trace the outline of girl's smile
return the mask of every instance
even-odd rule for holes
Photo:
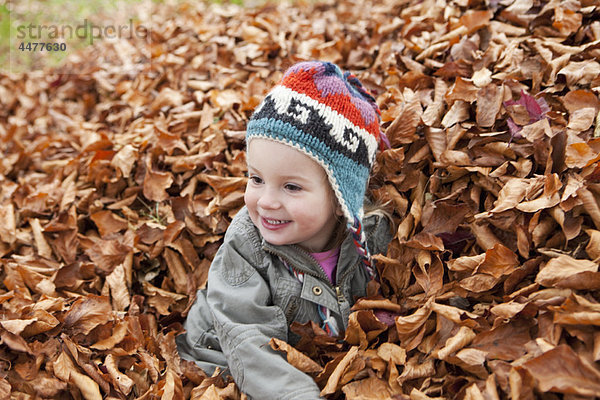
[[[276,230],[281,228],[286,224],[290,223],[292,221],[284,221],[262,217],[262,221],[264,226],[268,229]]]
[[[245,200],[251,219],[266,241],[276,245],[297,244],[311,251],[322,251],[335,231],[337,221],[335,200],[324,169],[308,156],[287,145],[270,140],[255,137],[248,145],[247,155],[249,180],[245,194]]]

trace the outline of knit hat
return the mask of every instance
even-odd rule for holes
[[[380,111],[372,95],[368,93],[357,78],[348,72],[343,73],[337,65],[328,62],[313,61],[297,63],[288,69],[281,80],[267,95],[254,112],[247,126],[246,143],[257,137],[272,140],[288,145],[309,156],[323,167],[353,236],[355,244],[371,276],[375,276],[362,227],[363,205],[367,183],[380,139]]]

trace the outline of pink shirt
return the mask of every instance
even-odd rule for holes
[[[335,275],[340,248],[339,247],[334,249],[323,252],[311,253],[311,254],[319,263],[329,279],[335,285]]]

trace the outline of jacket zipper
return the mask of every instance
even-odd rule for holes
[[[337,297],[338,303],[345,301],[345,298],[341,290],[340,286],[335,286],[336,295]]]
[[[321,274],[317,274],[313,271],[302,267],[299,267],[293,263],[284,255],[273,249],[263,246],[263,249],[268,252],[285,260],[289,265],[306,274],[319,278],[323,278],[324,282],[336,293],[338,304],[340,304],[346,300],[341,289],[342,284],[348,275],[356,269],[356,267],[360,265],[360,260],[356,263],[354,267],[346,270],[340,279],[337,285],[333,285],[328,278],[320,265],[309,253],[297,246],[292,246],[300,252],[308,256],[314,264],[318,266]]]

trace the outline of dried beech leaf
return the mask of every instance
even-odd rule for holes
[[[120,311],[124,311],[130,304],[130,294],[127,285],[128,282],[126,269],[123,264],[119,264],[106,278],[106,282],[110,288],[110,291],[114,309]]]
[[[33,353],[30,347],[23,337],[2,329],[0,332],[0,338],[3,344],[13,351],[25,353],[29,354],[33,354]]]
[[[503,98],[503,92],[502,87],[499,87],[493,84],[488,84],[480,89],[477,94],[476,122],[483,127],[489,127],[493,126],[500,111]]]
[[[323,369],[320,365],[282,340],[276,338],[272,338],[269,343],[274,350],[283,352],[287,355],[287,359],[290,364],[302,371],[308,373],[320,373]]]
[[[557,75],[563,75],[569,87],[575,87],[578,85],[583,85],[591,83],[593,79],[600,75],[600,63],[587,60],[589,61],[575,62],[571,62],[565,67],[560,70]]]
[[[462,272],[467,272],[474,271],[478,266],[482,264],[485,259],[486,254],[481,254],[473,256],[463,256],[449,261],[448,268],[453,271]]]
[[[393,343],[387,343],[383,343],[377,350],[377,355],[386,361],[390,361],[396,364],[403,365],[406,361],[406,350],[397,345]]]
[[[457,100],[452,105],[448,111],[442,119],[441,124],[444,128],[448,129],[456,124],[464,121],[469,118],[470,105],[465,101]]]
[[[99,240],[86,250],[86,253],[99,269],[108,273],[112,272],[113,269],[124,262],[130,253],[131,248],[129,247],[120,240],[110,239],[112,240]]]
[[[578,260],[566,255],[561,255],[561,256],[551,259],[540,271],[536,277],[535,281],[550,288],[559,282],[574,275],[588,271],[591,272],[598,272],[598,264],[588,260]]]
[[[353,361],[359,356],[359,351],[358,347],[354,346],[350,348],[350,349],[342,359],[333,372],[330,376],[325,386],[321,391],[321,396],[323,396],[334,393],[337,391],[340,380]]]
[[[102,396],[100,392],[99,385],[92,379],[86,375],[83,374],[76,371],[71,371],[70,375],[70,379],[77,387],[80,391],[84,399],[89,400],[102,400]]]
[[[149,200],[159,202],[163,201],[169,197],[166,191],[173,183],[173,177],[171,173],[167,172],[154,171],[147,169],[143,184],[143,192],[145,197]]]
[[[425,250],[432,250],[443,251],[444,247],[442,239],[430,233],[422,232],[412,237],[409,241],[406,242],[406,246],[418,249]]]
[[[398,382],[402,383],[408,380],[410,380],[429,377],[435,375],[435,369],[434,360],[431,358],[426,359],[424,362],[419,360],[417,355],[408,360],[402,373],[398,378]]]
[[[12,244],[16,239],[16,223],[14,205],[11,203],[0,206],[0,221],[2,221],[0,224],[0,239],[8,244]]]
[[[389,299],[360,298],[355,303],[352,308],[353,311],[360,310],[381,309],[399,313],[403,311],[402,306],[398,304],[393,302]]]
[[[479,324],[475,321],[476,317],[476,314],[471,313],[453,306],[446,305],[433,302],[431,306],[432,311],[441,316],[453,322],[458,325],[462,325],[473,328],[478,327]]]
[[[111,165],[119,169],[124,177],[130,176],[132,170],[137,158],[138,154],[137,150],[130,144],[126,144],[125,146],[116,153],[111,161]]]
[[[126,375],[119,371],[118,366],[118,361],[112,354],[108,354],[105,360],[105,364],[108,371],[113,381],[119,389],[123,394],[128,395],[131,391],[134,385],[134,381]]]
[[[17,320],[6,320],[0,321],[0,325],[9,332],[15,335],[20,335],[26,328],[38,320],[36,319],[19,319]]]
[[[465,348],[457,352],[456,357],[466,364],[470,366],[479,366],[483,365],[486,361],[486,353],[482,351],[468,348]]]
[[[511,319],[522,311],[527,307],[528,303],[522,303],[511,302],[499,304],[491,308],[489,311],[501,318],[506,319]]]
[[[420,330],[423,325],[428,318],[432,311],[431,308],[432,301],[430,299],[425,305],[421,307],[415,312],[411,315],[396,318],[396,327],[401,343],[405,343],[412,338],[413,334]]]
[[[404,143],[410,143],[415,139],[417,127],[421,119],[422,109],[418,101],[413,101],[405,106],[401,113],[396,118],[388,128],[386,134],[390,141],[391,147],[396,147]]]
[[[512,178],[502,188],[494,205],[494,207],[490,212],[496,213],[505,211],[516,207],[524,198],[531,183],[526,179]]]
[[[52,258],[52,251],[46,239],[43,234],[43,233],[39,219],[35,218],[30,220],[30,222],[34,237],[37,249],[39,255],[46,258]]]
[[[464,26],[468,28],[467,33],[470,34],[488,25],[493,14],[490,10],[480,11],[469,10],[459,18],[459,23]]]
[[[583,203],[583,207],[592,219],[596,228],[596,229],[600,229],[600,206],[598,202],[593,195],[587,188],[582,188],[577,190],[577,194]]]
[[[371,377],[366,379],[355,381],[347,384],[341,387],[346,399],[351,400],[383,400],[391,398],[392,392],[385,381],[376,377]]]
[[[550,124],[547,119],[542,119],[531,124],[526,125],[519,131],[519,135],[525,138],[530,142],[534,143],[538,142],[546,137],[554,137]]]
[[[561,306],[552,308],[554,312],[554,321],[558,324],[591,325],[596,326],[600,325],[600,308],[597,303],[593,303],[579,296],[575,295],[567,299]]]
[[[0,381],[0,396],[3,398],[10,398],[11,390],[12,389],[10,383],[3,378],[1,378]]]
[[[589,229],[585,232],[591,237],[586,247],[586,251],[590,258],[591,259],[597,261],[600,257],[600,231],[596,230]]]
[[[517,322],[509,324],[507,323],[498,325],[490,330],[478,333],[471,343],[469,347],[485,352],[488,359],[497,359],[509,361],[516,360],[526,352],[524,345],[531,340],[529,329],[529,324],[522,322]]]
[[[164,87],[155,99],[150,106],[152,111],[156,111],[163,107],[170,107],[181,106],[183,99],[183,95],[178,91],[172,89],[168,87]]]
[[[64,326],[74,334],[81,333],[87,335],[93,329],[112,320],[112,307],[107,297],[90,295],[76,300],[66,314],[64,322]]]
[[[463,79],[459,77],[448,91],[445,96],[446,101],[449,105],[453,105],[457,100],[461,101],[464,103],[470,103],[474,102],[477,98],[477,94],[479,90],[473,83],[467,80]]]
[[[111,336],[107,338],[101,340],[97,342],[89,347],[93,349],[104,350],[109,350],[116,346],[119,343],[126,337],[128,329],[128,325],[127,321],[120,321],[114,328]]]
[[[467,345],[475,338],[476,335],[470,328],[462,326],[456,334],[447,340],[444,346],[440,349],[434,352],[435,357],[443,360],[447,359],[449,355],[456,352],[461,349]]]
[[[486,68],[481,68],[473,74],[472,79],[473,83],[478,87],[481,88],[488,85],[492,82],[491,73],[492,75],[491,71]],[[479,98],[479,92],[478,94],[478,100]],[[498,108],[499,110],[499,105]]]
[[[103,210],[93,214],[89,216],[94,222],[98,228],[99,232],[102,237],[118,232],[122,230],[127,229],[128,225],[127,221],[121,217],[117,216],[112,212],[107,210]]]
[[[523,364],[523,367],[536,379],[539,390],[543,392],[549,392],[549,391],[582,396],[595,397],[600,396],[600,372],[594,367],[580,357],[567,345],[561,345]]]
[[[378,319],[372,311],[360,310],[350,314],[350,315],[344,340],[351,345],[358,345],[361,350],[366,349],[370,341],[376,338],[381,333],[388,329],[388,325]]]
[[[468,291],[476,293],[480,293],[488,291],[494,288],[499,282],[500,278],[487,274],[476,274],[461,280],[459,283],[460,287]]]

